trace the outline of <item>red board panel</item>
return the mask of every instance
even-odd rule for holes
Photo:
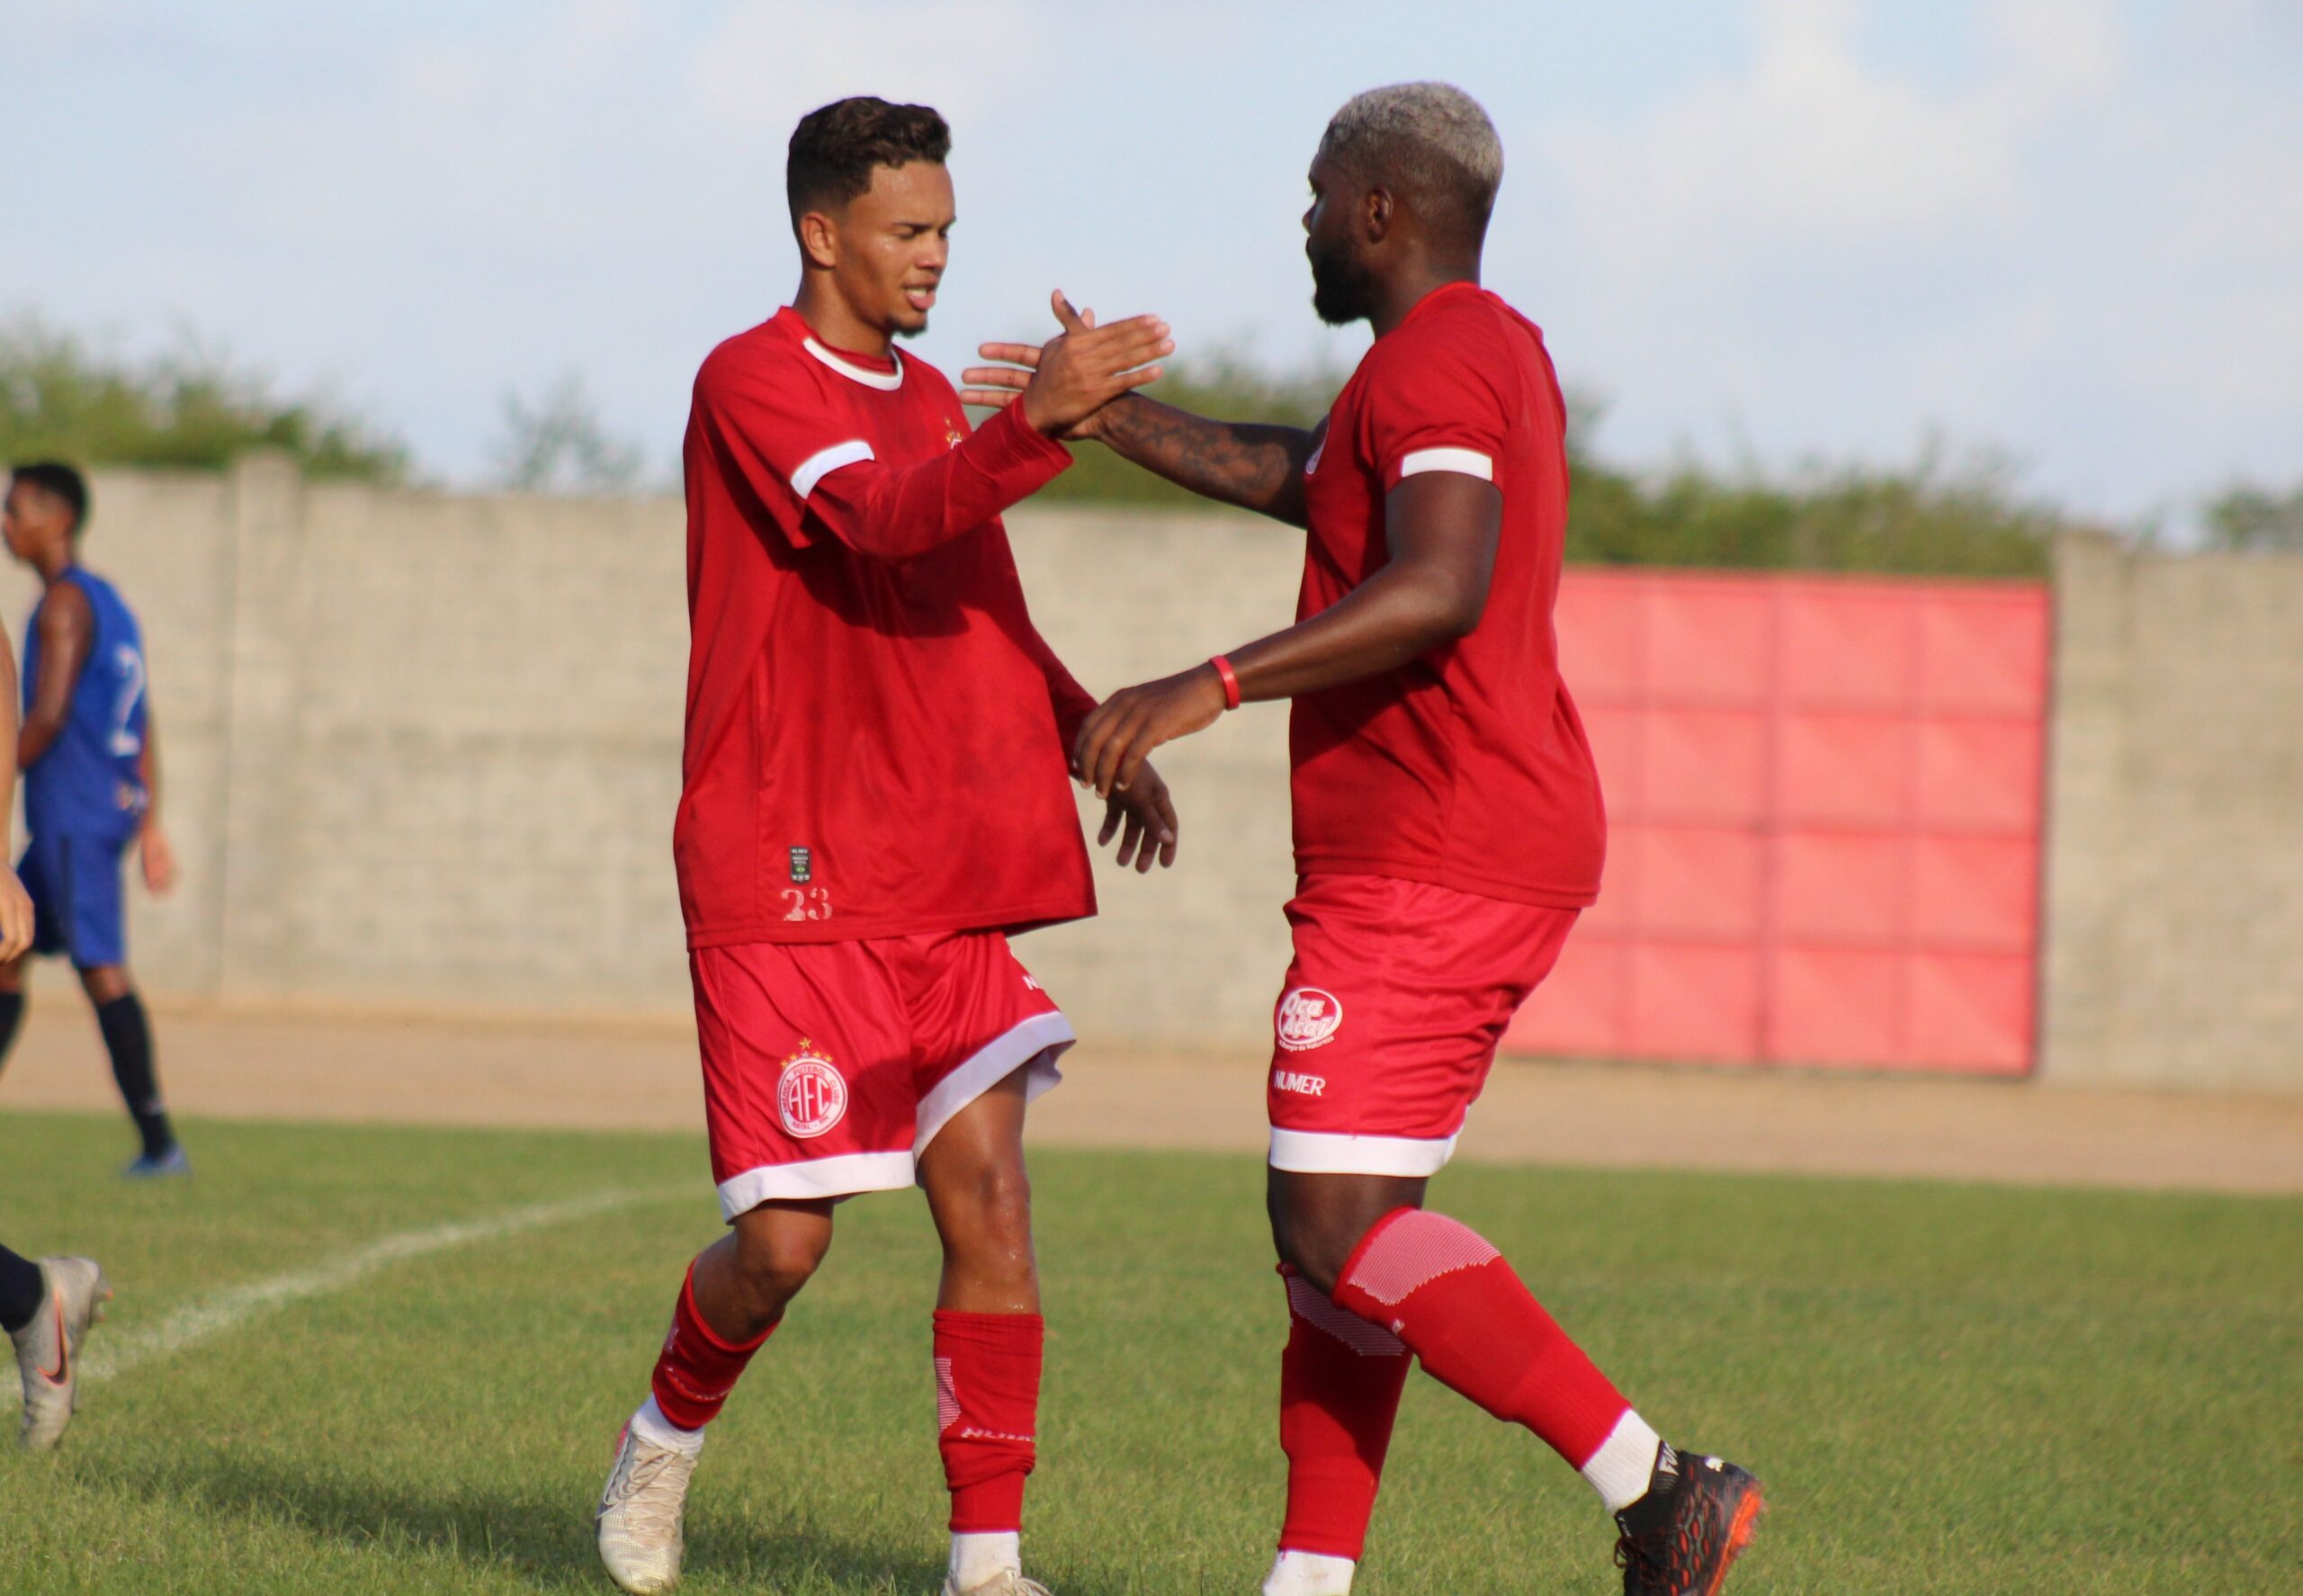
[[[1770,731],[1767,717],[1759,710],[1739,707],[1658,709],[1639,718],[1641,806],[1652,818],[1757,825],[1768,812],[1770,776]]]
[[[2020,1073],[2032,1062],[2050,605],[2044,586],[1576,569],[1566,574],[1559,607],[1563,661],[1600,765],[1611,822],[1607,885],[1554,974],[1516,1020],[1506,1045],[1519,1050],[1605,1056]]]
[[[1626,1056],[1733,1063],[1747,1059],[1757,1044],[1762,1018],[1759,1004],[1760,957],[1750,946],[1645,940],[1630,946],[1630,986],[1625,1039]]]
[[[1641,678],[1644,690],[1681,704],[1742,704],[1765,701],[1770,666],[1770,635],[1774,623],[1774,597],[1765,587],[1740,583],[1680,584],[1644,594]]]
[[[1764,848],[1762,837],[1750,828],[1693,827],[1659,824],[1642,828],[1639,873],[1633,899],[1635,927],[1667,938],[1748,942],[1757,938],[1764,921]]]
[[[1910,697],[1917,667],[1919,640],[1916,621],[1900,595],[1874,584],[1845,586],[1786,581],[1779,610],[1781,631],[1779,694],[1785,702],[1799,706],[1893,713]]]

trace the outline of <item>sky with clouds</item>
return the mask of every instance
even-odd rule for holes
[[[1306,161],[1329,113],[1355,90],[1406,77],[1449,78],[1481,97],[1502,132],[1509,163],[1486,280],[1544,325],[1564,377],[1609,401],[1599,444],[1615,459],[1909,460],[1927,435],[2012,451],[2031,488],[2108,520],[2174,519],[2234,476],[2303,480],[2303,13],[2291,0],[1517,0],[1514,4],[1048,0],[300,0],[193,7],[151,0],[0,0],[11,67],[0,313],[29,311],[136,354],[194,334],[299,390],[323,387],[409,440],[427,474],[456,483],[484,477],[506,396],[579,373],[608,423],[670,470],[694,364],[715,340],[772,312],[797,274],[780,198],[783,145],[798,113],[851,92],[935,103],[954,121],[960,214],[952,270],[921,354],[954,370],[981,338],[1038,331],[1052,285],[1107,314],[1159,309],[1188,350],[1244,346],[1269,363],[1355,359],[1367,334],[1314,322],[1298,229]]]

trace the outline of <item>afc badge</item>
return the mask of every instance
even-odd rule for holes
[[[803,1037],[799,1052],[784,1062],[776,1084],[775,1096],[778,1116],[786,1133],[798,1139],[810,1139],[822,1135],[839,1124],[847,1106],[848,1092],[843,1077],[830,1061],[814,1050],[811,1043]]]
[[[1277,1046],[1288,1052],[1304,1052],[1324,1045],[1334,1037],[1343,1020],[1342,1005],[1333,994],[1313,986],[1290,989],[1280,1000],[1274,1018]]]

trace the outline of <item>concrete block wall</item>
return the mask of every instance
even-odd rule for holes
[[[676,498],[587,500],[308,485],[283,461],[253,456],[228,475],[99,472],[86,560],[118,579],[144,616],[182,891],[163,903],[131,890],[134,958],[149,990],[232,1002],[679,1018],[689,1005],[668,836],[677,794],[686,655],[683,516]],[[2083,536],[2060,549],[2041,1066],[2047,1080],[2303,1089],[2303,559],[2161,557]],[[1145,879],[1098,861],[1099,919],[1027,937],[1018,951],[1073,1015],[1089,1044],[1250,1051],[1262,1045],[1288,954],[1281,908],[1290,890],[1284,709],[1254,705],[1160,757],[1183,814],[1181,862]],[[1179,668],[1289,622],[1300,569],[1300,533],[1250,516],[1026,509],[1009,525],[1037,623],[1084,682],[1098,692]],[[12,569],[0,584],[12,627],[29,613],[34,585]]]
[[[2303,558],[2252,555],[2168,556],[2139,551],[2107,537],[2078,534],[2064,541],[2057,552],[2056,701],[2050,783],[2041,1073],[2053,1081],[2303,1089]]]

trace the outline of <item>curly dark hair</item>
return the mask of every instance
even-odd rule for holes
[[[934,109],[916,104],[897,105],[874,96],[855,96],[820,107],[802,117],[790,140],[786,176],[787,200],[793,226],[807,211],[844,204],[868,192],[875,166],[901,166],[915,160],[944,164],[950,149],[950,130]]]

